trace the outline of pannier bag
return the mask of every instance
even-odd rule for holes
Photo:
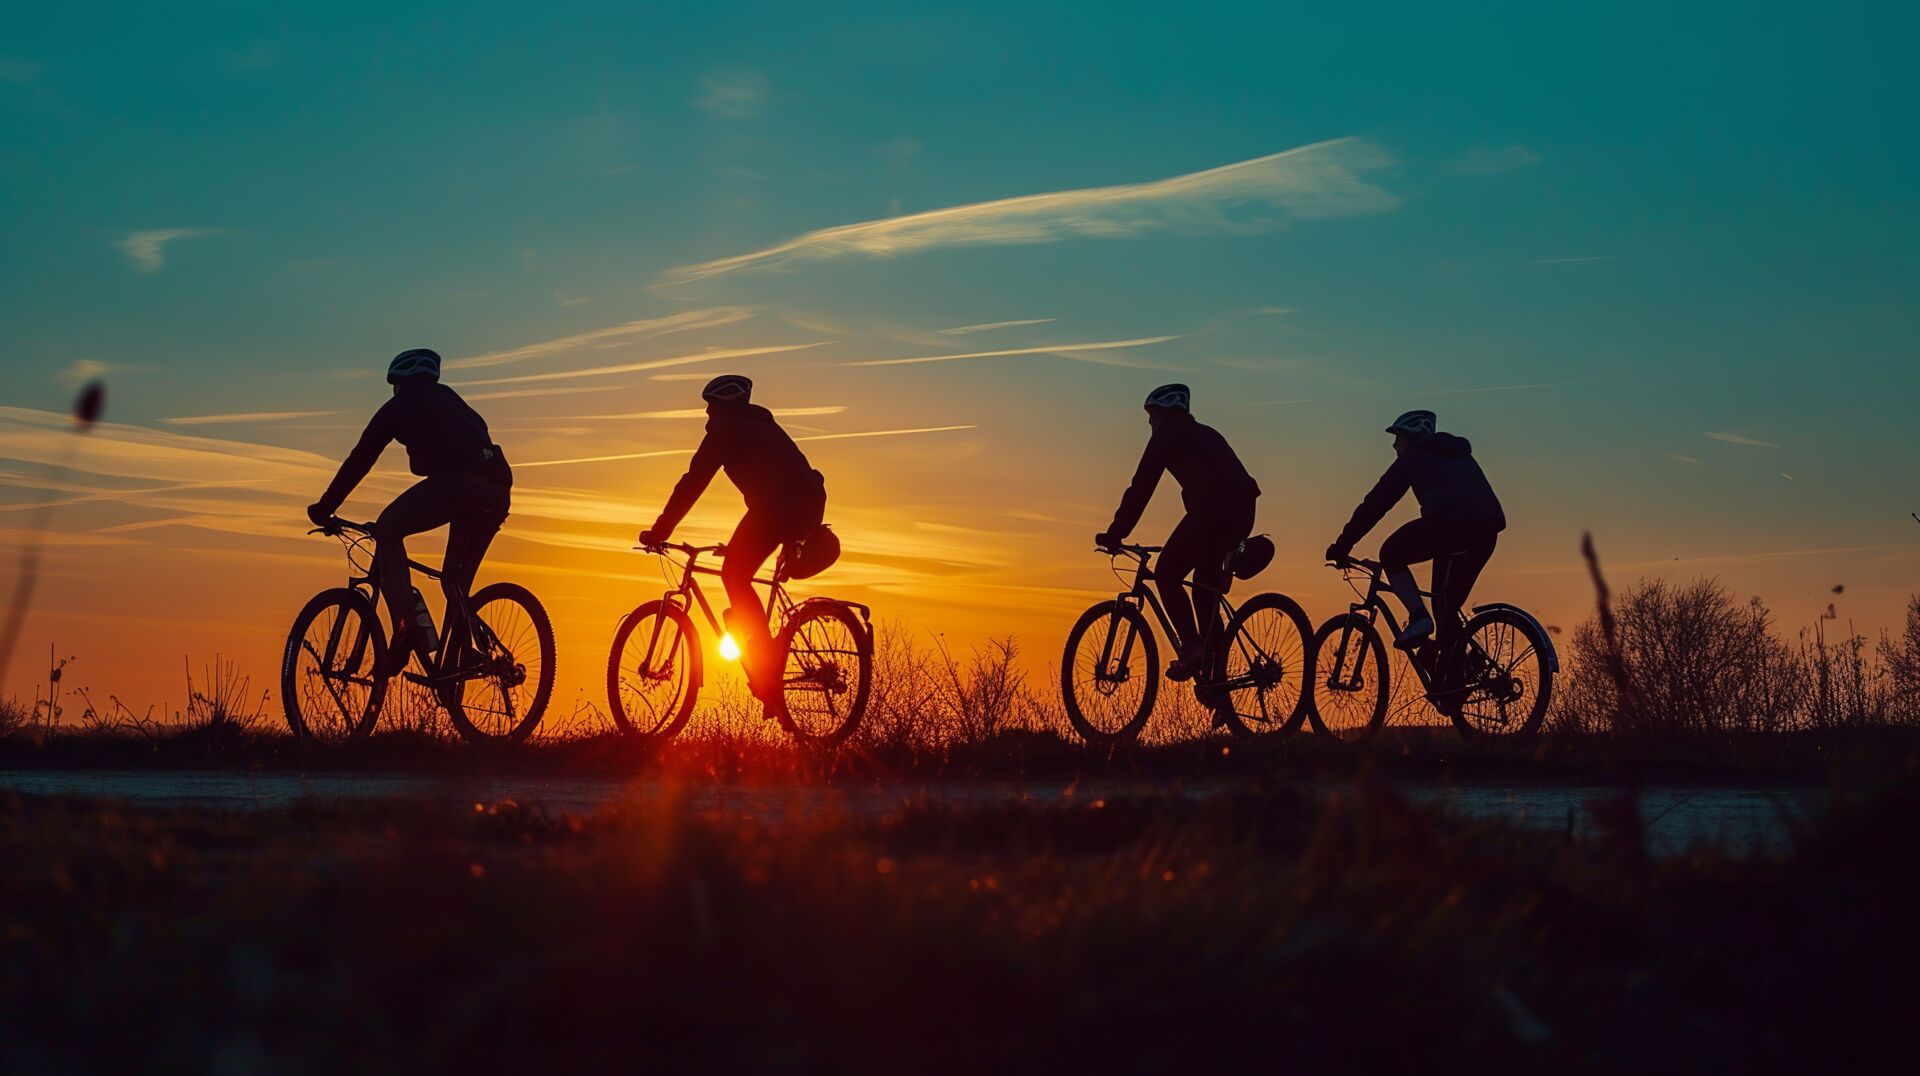
[[[1251,580],[1270,565],[1275,555],[1275,545],[1267,535],[1254,535],[1243,541],[1229,557],[1228,566],[1234,576],[1242,580]]]
[[[792,579],[807,579],[818,575],[836,562],[841,552],[840,542],[829,525],[822,523],[797,542],[790,543],[786,555],[785,574]]]

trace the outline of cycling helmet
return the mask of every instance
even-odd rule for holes
[[[1160,386],[1148,394],[1143,406],[1150,407],[1158,407],[1186,411],[1190,410],[1190,390],[1186,384],[1173,383]]]
[[[1418,437],[1433,433],[1436,429],[1436,414],[1428,410],[1413,410],[1402,414],[1384,431],[1409,437]]]
[[[702,391],[703,398],[711,401],[734,402],[747,402],[750,398],[752,387],[751,380],[741,375],[729,374],[717,377],[711,380]]]
[[[438,383],[442,359],[434,350],[423,348],[405,350],[394,357],[389,366],[386,380],[391,384],[396,384],[400,381],[418,376],[425,376]]]

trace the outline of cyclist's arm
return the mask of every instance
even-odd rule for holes
[[[1149,441],[1134,475],[1105,534],[1111,541],[1119,542],[1129,535],[1150,501],[1165,468],[1165,451],[1163,443],[1157,432]]]
[[[344,501],[371,470],[385,448],[394,438],[393,420],[393,402],[389,401],[376,412],[353,449],[343,462],[332,482],[316,506],[323,515],[334,515]]]
[[[688,513],[718,472],[723,460],[723,449],[716,431],[709,427],[685,474],[677,483],[668,501],[650,531],[658,538],[664,539]]]
[[[1412,485],[1410,475],[1402,460],[1395,460],[1357,507],[1335,543],[1335,548],[1347,552],[1377,524],[1399,501]]]

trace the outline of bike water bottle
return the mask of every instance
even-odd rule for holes
[[[425,653],[434,653],[438,648],[435,626],[423,595],[416,587],[411,587],[413,606],[412,612],[413,628],[419,644],[418,648]]]

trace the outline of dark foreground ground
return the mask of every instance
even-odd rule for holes
[[[1781,857],[1701,847],[1685,857],[1651,857],[1629,800],[1600,811],[1608,832],[1588,840],[1456,819],[1412,805],[1371,777],[1328,800],[1274,788],[1229,796],[906,809],[882,818],[821,815],[773,824],[711,817],[662,801],[563,818],[515,805],[330,804],[251,812],[164,810],[0,795],[0,1073],[179,1070],[201,1072],[798,1071],[1297,1071],[1842,1071],[1905,1039],[1919,946],[1911,912],[1920,875],[1920,792],[1910,780],[1870,796],[1843,797]]]

